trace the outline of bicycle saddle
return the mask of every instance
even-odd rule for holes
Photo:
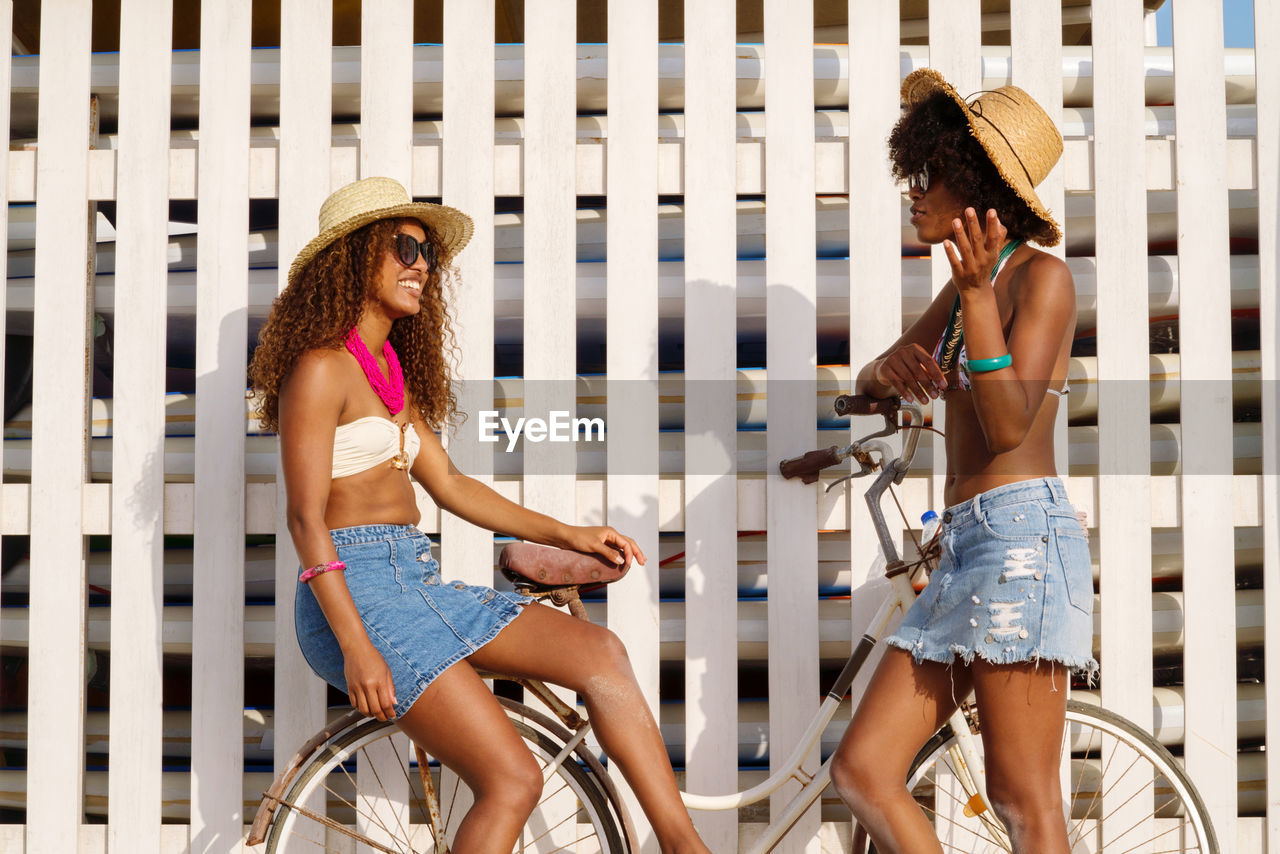
[[[499,566],[504,576],[519,588],[526,587],[535,592],[544,592],[564,587],[579,587],[584,590],[590,590],[621,579],[630,568],[614,564],[602,556],[522,542],[505,545],[499,556]]]

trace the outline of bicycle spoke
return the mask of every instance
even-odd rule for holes
[[[350,851],[347,839],[357,840],[379,854],[410,854],[423,850],[440,850],[444,832],[453,832],[448,823],[463,820],[472,794],[461,777],[436,786],[430,757],[418,753],[416,768],[414,756],[389,745],[395,731],[366,722],[353,725],[351,730],[330,737],[333,742],[310,763],[281,801],[277,822],[268,833],[268,851],[277,852],[284,840],[298,840],[298,851]],[[625,845],[615,813],[617,807],[591,762],[568,761],[547,779],[515,852],[617,852]],[[542,765],[562,751],[564,736],[554,730],[545,733],[523,722],[529,715],[518,710],[507,711],[536,760]],[[332,804],[327,816],[323,807],[307,809],[296,804],[311,802]],[[430,817],[425,824],[413,822],[428,808]],[[411,802],[402,806],[405,786]],[[385,754],[386,749],[394,750],[394,763]],[[435,795],[441,796],[440,809],[435,808]],[[411,832],[424,842],[414,843]],[[395,815],[386,814],[389,802]]]
[[[378,788],[386,799],[394,805],[394,801],[382,779],[373,756],[369,753],[367,748],[362,748],[361,752],[367,760],[367,767],[372,772]],[[408,830],[401,820],[399,810],[393,808],[392,812],[394,819],[402,838],[408,839]],[[394,837],[393,831],[375,814],[371,814],[379,828],[390,837]],[[387,745],[399,763],[399,751],[395,749],[394,741],[388,740]],[[406,791],[408,787],[408,778],[407,769],[405,769]],[[400,854],[412,854],[405,849],[400,849]],[[366,800],[370,800],[366,794]]]
[[[1148,845],[1161,837],[1177,831],[1185,827],[1187,823],[1183,822],[1178,824],[1173,825],[1166,830],[1147,840],[1143,840],[1139,845],[1126,849],[1118,854],[1129,854],[1140,850],[1149,854],[1174,854],[1174,852],[1196,851],[1200,851],[1201,847],[1197,844],[1194,848],[1189,849],[1179,845],[1176,847],[1157,851],[1147,848]]]
[[[576,809],[574,812],[559,821],[555,824],[547,828],[537,836],[527,842],[530,844],[535,844],[560,828],[568,822],[572,820],[576,820]],[[574,846],[596,834],[592,833],[575,840],[568,845]],[[562,846],[554,850],[556,851],[569,850],[566,846]]]
[[[1083,837],[1085,824],[1098,802],[1099,792],[1095,791],[1083,816],[1068,829],[1069,846],[1073,847]],[[1082,761],[1079,767],[1079,772],[1072,789],[1072,795],[1082,789],[1087,763]],[[1060,756],[1071,756],[1070,746],[1067,742],[1070,734],[1070,725],[1064,727],[1064,745]],[[1091,736],[1083,752],[1086,758],[1093,749],[1093,737]],[[1074,812],[1074,797],[1071,797],[1071,812]],[[1071,821],[1070,814],[1067,821]]]
[[[301,816],[305,817],[327,828],[331,829],[367,846],[374,848],[386,854],[405,854],[404,849],[398,850],[392,849],[370,839],[331,818],[314,812],[295,803],[280,801]],[[295,838],[305,838],[295,834]]]
[[[958,797],[948,789],[943,789],[939,784],[935,775],[934,788],[935,808],[931,808],[922,804],[921,808],[935,817],[935,827],[939,821],[952,826],[976,836],[985,836],[987,842],[996,845],[1000,845],[996,829],[993,825],[992,820],[983,815],[975,815],[982,832],[978,833],[974,828],[964,824],[939,812],[936,807],[936,802],[939,794],[951,800],[955,806],[959,807],[963,810],[969,806],[969,801]],[[945,761],[945,768],[958,778],[956,767],[949,761]],[[940,840],[942,844],[959,851],[958,846],[950,845]]]

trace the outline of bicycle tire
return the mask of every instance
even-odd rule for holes
[[[1117,713],[1075,701],[1068,701],[1064,745],[1071,744],[1070,783],[1068,833],[1072,851],[1093,854],[1128,851],[1183,851],[1218,854],[1219,848],[1208,812],[1201,796],[1175,757],[1149,734]],[[977,815],[965,805],[972,792],[964,788],[959,796],[949,794],[940,810],[937,782],[939,766],[949,775],[956,738],[949,724],[933,736],[918,753],[908,775],[907,784],[935,827],[944,850],[976,852],[1011,850],[991,827],[992,815]],[[1128,748],[1101,757],[1107,737]],[[876,852],[875,846],[861,833],[854,838],[866,840],[865,849],[855,845],[854,851]],[[1115,823],[1104,830],[1098,818],[1105,818]],[[1123,818],[1115,814],[1120,808],[1132,811]],[[1105,773],[1107,789],[1097,785]]]
[[[352,839],[398,853],[437,851],[427,821],[427,810],[417,769],[404,757],[398,762],[410,792],[409,822],[390,828],[384,823],[377,838],[358,830],[351,819],[360,811],[369,822],[371,810],[358,807],[359,797],[346,798],[346,790],[354,790],[352,760],[358,766],[371,747],[401,732],[393,723],[364,719],[331,736],[302,767],[282,797],[267,833],[265,851],[269,854],[285,851],[329,851],[336,836],[342,838],[339,848],[344,851]],[[601,764],[580,744],[550,779],[515,852],[547,852],[564,850],[566,834],[576,850],[602,854],[631,854],[623,808],[614,797]],[[499,698],[520,737],[543,767],[561,752],[571,734],[542,714],[522,704]],[[441,792],[439,765],[433,763],[432,776],[448,838],[466,810],[453,808],[470,794],[456,777],[448,792]],[[327,822],[305,806],[312,796],[324,789],[330,808]],[[379,776],[374,785],[386,790]],[[395,787],[401,789],[406,785],[397,779]],[[565,791],[575,800],[569,804]]]

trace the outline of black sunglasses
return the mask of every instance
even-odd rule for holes
[[[395,233],[395,248],[399,262],[406,267],[412,267],[420,255],[426,263],[429,272],[435,272],[437,265],[437,258],[435,245],[429,238],[420,242],[410,234],[404,233]]]

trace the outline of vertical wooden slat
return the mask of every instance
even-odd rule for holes
[[[765,40],[765,109],[768,140],[765,153],[766,231],[768,250],[766,261],[767,454],[767,517],[770,765],[775,771],[796,745],[819,699],[818,669],[817,556],[816,487],[782,479],[777,473],[778,461],[814,447],[816,396],[816,239],[812,7],[779,0],[766,0],[764,10]],[[819,814],[814,808],[801,819],[778,851],[816,851]],[[797,788],[789,784],[770,800],[775,813]],[[818,757],[815,750],[804,765],[812,773]]]
[[[360,177],[385,176],[399,180],[412,194],[413,48],[414,0],[381,0],[376,4],[363,5],[361,16],[361,112]]]
[[[967,98],[981,88],[981,21],[979,0],[952,0],[944,9],[935,8],[929,18],[929,65],[940,72],[962,96]],[[945,442],[936,434],[931,436],[934,474],[932,492],[935,506],[942,507],[946,468]],[[934,246],[931,255],[933,294],[937,293],[950,278],[951,272],[945,251],[939,243]],[[945,404],[938,400],[933,403],[933,424],[945,425]]]
[[[524,369],[526,416],[548,419],[552,410],[573,410],[573,382],[576,368],[575,217],[576,162],[575,13],[574,0],[552,0],[538,5],[538,14],[526,16],[525,77],[525,231]],[[571,444],[525,443],[525,505],[560,518],[576,519],[574,485],[576,465]]]
[[[111,621],[111,681],[109,803],[109,848],[115,853],[159,848],[162,747],[163,464],[167,281],[166,242],[169,131],[171,6],[138,0],[128,0],[121,6],[119,151],[117,164],[116,277],[131,284],[116,295],[114,372],[123,379],[114,390],[112,525],[112,605],[117,618]]]
[[[1011,5],[1011,60],[1012,82],[1033,97],[1043,108],[1058,129],[1062,127],[1063,88],[1062,81],[1062,15],[1061,0],[1033,0]],[[1044,250],[1059,257],[1066,257],[1064,167],[1061,158],[1037,189],[1037,195],[1064,230],[1064,238],[1058,245]],[[1055,456],[1062,474],[1066,473],[1068,449],[1067,406],[1059,405],[1055,424]]]
[[[685,320],[685,476],[686,620],[685,696],[687,789],[699,793],[722,793],[737,790],[737,728],[723,725],[737,717],[737,561],[736,420],[736,121],[733,95],[735,72],[735,11],[731,0],[685,5]],[[736,813],[694,813],[695,824],[712,851],[732,852],[738,849]]]
[[[327,0],[284,0],[281,7],[280,98],[281,153],[279,185],[278,290],[286,288],[288,268],[299,250],[316,234],[319,209],[329,191],[332,6]],[[292,619],[299,567],[285,519],[286,501],[283,476],[277,463],[276,492],[276,619],[275,624],[273,758],[276,770],[282,770],[299,746],[325,723],[327,689],[324,682],[311,671],[299,649]],[[310,809],[324,810],[318,797]]]
[[[1175,77],[1176,171],[1180,298],[1181,398],[1183,473],[1180,479],[1184,557],[1185,624],[1188,637],[1197,639],[1184,651],[1187,733],[1185,753],[1188,770],[1205,799],[1225,851],[1234,850],[1237,830],[1236,723],[1234,706],[1220,701],[1235,691],[1234,561],[1224,559],[1223,544],[1233,542],[1232,455],[1231,337],[1229,296],[1221,286],[1229,277],[1228,214],[1226,181],[1223,28],[1220,4],[1179,4],[1173,17],[1174,53]]]
[[[1277,383],[1280,379],[1280,301],[1277,292],[1280,281],[1280,3],[1275,0],[1254,0],[1255,57],[1257,81],[1257,151],[1259,202],[1259,254],[1264,444],[1263,491],[1264,575],[1265,644],[1272,652],[1265,662],[1266,707],[1272,710],[1280,708],[1280,628],[1280,568],[1280,426],[1280,398],[1277,394]],[[1280,851],[1280,784],[1280,748],[1280,716],[1269,714],[1266,722],[1266,779],[1270,782],[1266,791],[1265,850]]]
[[[576,12],[574,0],[547,0],[525,19],[525,223],[524,234],[525,288],[523,338],[526,417],[549,419],[554,411],[574,412],[574,380],[576,368],[575,208],[576,202],[576,59],[575,54]],[[524,441],[524,505],[560,519],[580,521],[576,499],[576,461],[572,444]],[[556,843],[565,844],[572,838],[571,827],[558,829]],[[560,696],[572,703],[572,693],[565,691]],[[592,522],[606,521],[593,514]]]
[[[412,154],[413,30],[414,3],[410,0],[386,0],[361,7],[361,128],[360,177],[385,176],[398,180],[413,194]],[[394,785],[378,786],[368,767],[361,767],[357,783],[363,797],[368,796],[373,811],[385,822],[393,822],[393,816],[405,814],[408,796],[408,783],[383,774],[383,781],[395,780]],[[391,740],[400,757],[408,757],[410,748],[407,737],[397,736]],[[395,767],[395,757],[379,753],[371,758],[374,768],[385,762],[388,770]]]
[[[493,1],[448,0],[443,8],[444,128],[441,183],[444,202],[472,216],[476,227],[468,247],[455,261],[461,284],[454,292],[458,345],[458,383],[455,391],[460,412],[468,417],[457,429],[447,432],[447,451],[459,470],[487,484],[493,485],[494,445],[478,441],[481,413],[493,410],[494,338],[494,201],[495,9]],[[493,584],[493,534],[442,510],[439,554],[444,577],[484,585]],[[454,785],[450,772],[445,772],[442,789]]]
[[[7,53],[0,57],[0,130],[8,136],[10,123],[10,86],[12,78],[12,57]],[[8,235],[8,204],[10,197],[9,152],[6,146],[0,153],[0,231]],[[12,34],[12,0],[0,0],[0,32]],[[7,288],[0,288],[0,332],[7,336]],[[4,378],[6,369],[5,348],[0,348],[0,393],[7,395],[10,391],[4,387]],[[0,484],[3,484],[3,447],[0,445]],[[0,591],[4,582],[0,579]],[[0,533],[0,543],[4,539]]]
[[[195,491],[193,612],[191,814],[193,852],[225,851],[242,836],[244,585],[244,405],[247,328],[249,93],[251,2],[239,0],[201,6],[201,37],[198,192]]]
[[[74,852],[82,813],[85,622],[85,593],[83,524],[80,512],[85,466],[86,337],[86,299],[88,196],[90,17],[76,0],[46,0],[42,6],[39,83],[37,188],[34,327],[33,351],[40,354],[33,367],[30,618],[34,628],[29,655],[29,732],[27,790],[27,851],[37,854]]]
[[[1108,3],[1095,9],[1094,48],[1095,161],[1099,426],[1099,512],[1095,521],[1100,533],[1101,590],[1104,603],[1147,602],[1151,592],[1151,545],[1148,317],[1145,143],[1143,123],[1143,28],[1142,9]],[[1106,671],[1101,690],[1105,705],[1148,729],[1152,722],[1151,612],[1138,608],[1101,608],[1101,632]]]
[[[458,391],[459,409],[469,417],[457,432],[450,435],[449,454],[460,470],[487,483],[492,483],[494,445],[477,441],[480,412],[493,409],[494,339],[494,139],[495,9],[492,0],[477,3],[466,0],[448,0],[444,6],[444,123],[442,189],[444,202],[472,216],[476,226],[471,242],[456,261],[462,285],[455,292],[460,384]],[[493,543],[492,534],[444,512],[441,519],[442,564],[448,578],[461,578],[471,583],[492,584]]]
[[[12,60],[8,52],[0,57],[0,130],[9,135],[11,105],[10,100],[10,87],[12,79]],[[6,146],[0,153],[0,232],[8,234],[8,204],[10,197],[9,152]],[[0,33],[12,33],[13,0],[0,0]],[[0,333],[7,334],[7,287],[0,290]],[[0,348],[0,391],[4,391],[3,382],[6,366],[4,348]],[[3,449],[0,447],[0,483],[3,483]]]
[[[1123,608],[1123,603],[1151,600],[1151,536],[1147,253],[1142,10],[1133,5],[1107,4],[1095,9],[1094,47],[1095,221],[1097,264],[1097,312],[1099,427],[1098,527],[1100,536],[1101,622],[1104,704],[1147,730],[1152,726],[1152,612],[1146,608]],[[1109,743],[1102,837],[1110,842],[1149,818],[1151,797],[1133,790],[1150,782],[1139,779],[1113,780],[1110,775],[1133,760]],[[1135,830],[1133,838],[1146,838],[1152,831]]]
[[[848,161],[850,195],[849,216],[849,335],[850,365],[853,370],[870,361],[897,338],[902,327],[902,268],[900,223],[904,201],[887,165],[887,138],[900,113],[899,30],[899,3],[880,0],[849,0],[848,19],[859,24],[849,30],[851,112],[858,118],[850,123]],[[860,596],[859,586],[883,581],[876,558],[880,551],[873,526],[863,498],[866,481],[852,481],[849,508],[853,642],[857,641],[881,604],[882,597],[868,589]],[[851,418],[851,437],[860,438],[884,425],[879,416]],[[878,653],[865,666],[851,692],[855,708],[879,657]]]
[[[658,120],[658,4],[653,0],[610,0],[608,6],[607,189],[608,193],[606,363],[608,382],[607,512],[610,524],[634,538],[650,559],[644,567],[636,566],[608,592],[608,623],[626,645],[636,676],[655,717],[658,713],[658,396],[658,230],[657,226]],[[643,839],[642,847],[656,852],[656,841]],[[629,795],[631,813],[640,814],[633,797]]]

